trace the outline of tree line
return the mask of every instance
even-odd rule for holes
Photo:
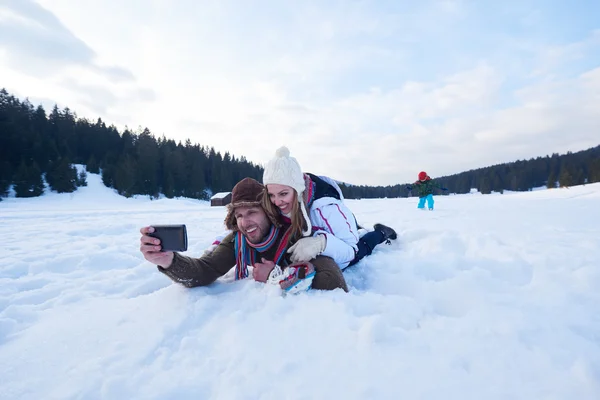
[[[544,186],[550,188],[567,187],[589,183],[600,182],[600,145],[592,148],[574,153],[570,151],[563,155],[555,154],[548,156],[515,161],[467,171],[448,176],[432,177],[444,187],[449,188],[449,193],[464,194],[476,189],[483,194],[489,194],[493,192],[503,193],[505,191],[527,191]],[[384,198],[407,197],[412,195],[411,191],[406,188],[413,182],[387,186],[358,186],[344,184],[340,185],[345,197],[350,198]]]
[[[60,109],[55,105],[48,115],[41,104],[36,107],[27,100],[21,101],[2,88],[0,95],[0,196],[6,196],[12,184],[17,197],[30,197],[42,195],[44,188],[43,177],[51,190],[58,192],[71,192],[87,182],[85,173],[78,174],[72,164],[85,164],[89,173],[101,173],[103,183],[107,186],[116,189],[119,194],[129,197],[136,194],[147,195],[155,199],[161,193],[169,198],[180,196],[205,200],[211,192],[228,191],[243,177],[262,178],[262,168],[246,160],[243,156],[238,158],[228,153],[222,154],[214,149],[192,143],[189,139],[183,143],[162,137],[157,140],[147,127],[134,132],[129,129],[119,132],[114,125],[107,126],[100,118],[94,122],[84,118],[79,118],[68,108]]]
[[[263,169],[242,157],[236,157],[227,152],[223,154],[210,147],[194,144],[188,139],[183,143],[164,137],[156,138],[148,128],[138,128],[135,132],[127,128],[120,133],[114,125],[107,126],[100,118],[94,121],[79,117],[67,107],[61,110],[55,105],[48,115],[42,105],[34,106],[26,98],[23,102],[3,89],[0,92],[0,200],[7,195],[11,184],[17,197],[30,197],[42,195],[46,183],[51,190],[58,192],[71,192],[86,184],[85,170],[78,173],[72,164],[85,164],[88,172],[101,173],[103,184],[128,197],[139,194],[157,198],[161,193],[168,198],[183,197],[205,199],[213,192],[229,191],[241,178],[250,177],[261,181]],[[536,187],[570,186],[600,181],[600,146],[579,152],[559,154],[506,163],[435,178],[452,193],[468,193],[474,188],[483,193],[530,190]],[[350,199],[407,197],[412,195],[405,183],[388,186],[362,186],[340,183],[345,197]]]

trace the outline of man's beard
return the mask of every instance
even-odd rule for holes
[[[249,234],[248,230],[244,229],[244,235],[249,242],[253,244],[261,243],[264,239],[266,234],[263,230],[259,225],[254,226],[256,227],[249,228],[255,230]]]

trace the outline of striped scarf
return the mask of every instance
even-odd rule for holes
[[[274,245],[281,233],[281,229],[271,225],[271,229],[265,239],[261,243],[255,244],[248,242],[246,238],[242,233],[238,231],[235,237],[235,241],[234,245],[236,257],[236,264],[235,279],[240,280],[248,277],[248,265],[253,265],[259,258],[260,254],[266,252]],[[291,233],[289,227],[279,242],[273,261],[278,265],[280,261],[285,253],[287,241]]]

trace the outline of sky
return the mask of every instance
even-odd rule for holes
[[[281,145],[287,145],[304,170],[354,184],[387,185],[414,181],[421,169],[435,177],[514,160],[587,149],[599,144],[600,115],[600,1],[512,0],[502,2],[457,0],[391,1],[245,1],[91,0],[0,0],[0,85],[16,96],[50,108],[56,103],[94,121],[98,117],[120,129],[147,127],[156,135],[205,145],[264,165]]]
[[[190,242],[186,255],[198,257],[223,230],[224,207],[210,207],[208,202],[182,198],[149,200],[147,196],[124,198],[102,184],[100,175],[88,174],[88,185],[68,194],[47,193],[39,198],[4,198],[0,203],[0,400],[137,399],[312,399],[533,400],[596,400],[600,398],[600,279],[599,258],[600,183],[561,189],[487,195],[478,194],[437,196],[434,212],[416,210],[418,198],[351,200],[346,201],[363,227],[381,222],[396,229],[399,237],[390,245],[380,244],[371,255],[343,272],[350,291],[315,291],[282,297],[278,288],[249,280],[234,281],[230,273],[208,287],[188,289],[172,282],[142,257],[139,248],[139,227],[153,224],[186,223]]]

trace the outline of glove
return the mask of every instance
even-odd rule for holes
[[[322,253],[326,246],[326,238],[324,234],[320,234],[313,237],[309,237],[303,238],[299,240],[292,246],[288,249],[287,253],[292,253],[290,258],[292,262],[305,262],[310,260],[314,258],[318,255]]]
[[[406,186],[407,191],[408,190],[412,190],[412,186]]]
[[[291,265],[282,270],[280,266],[275,265],[268,278],[267,282],[275,285],[279,285],[284,294],[295,294],[310,289],[315,275],[315,268],[310,262]]]
[[[447,188],[441,188],[441,190],[445,191],[449,191],[448,190]]]

